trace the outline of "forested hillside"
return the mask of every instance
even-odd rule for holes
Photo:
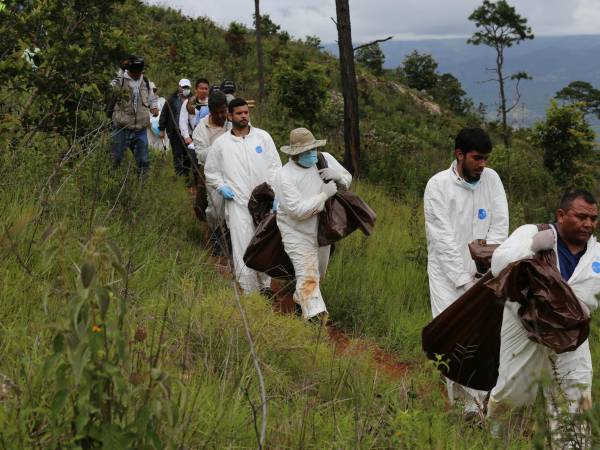
[[[175,11],[134,1],[50,0],[1,2],[0,83],[0,304],[0,448],[132,448],[147,449],[256,448],[260,439],[264,401],[268,409],[265,448],[532,448],[543,448],[546,433],[542,408],[529,409],[512,425],[506,442],[492,440],[486,428],[465,424],[460,410],[449,405],[438,370],[420,352],[420,330],[430,320],[422,198],[427,179],[450,164],[454,135],[465,125],[486,126],[496,142],[491,164],[502,177],[509,194],[512,225],[549,220],[561,190],[575,183],[598,191],[597,163],[584,141],[573,141],[568,155],[552,153],[550,126],[560,138],[560,118],[584,125],[578,108],[555,106],[546,128],[518,131],[509,150],[501,146],[498,131],[471,111],[458,115],[392,79],[376,75],[365,66],[358,66],[362,147],[361,176],[352,186],[379,215],[374,233],[368,238],[357,232],[338,246],[322,289],[331,317],[342,338],[331,337],[323,327],[275,312],[268,300],[257,294],[236,302],[231,276],[210,254],[193,212],[190,191],[174,175],[170,155],[154,150],[147,179],[138,179],[131,156],[119,169],[111,168],[109,122],[104,111],[109,85],[122,55],[133,53],[146,58],[147,74],[165,96],[174,91],[180,78],[234,79],[242,96],[256,100],[258,84],[253,30],[234,23],[224,30],[206,18],[188,18]],[[295,40],[263,15],[267,98],[250,111],[253,124],[270,132],[278,147],[287,144],[290,129],[307,125],[317,137],[329,139],[326,150],[341,157],[343,108],[337,59],[320,50],[318,39]],[[248,322],[267,395],[263,400],[244,323]],[[589,340],[596,364],[600,359],[597,318]],[[597,404],[585,419],[596,425],[600,418]],[[29,49],[35,54],[33,66],[22,54]]]

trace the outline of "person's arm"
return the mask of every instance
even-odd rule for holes
[[[188,144],[192,141],[189,135],[189,115],[187,109],[187,104],[188,100],[185,100],[182,105],[180,110],[179,119],[179,125],[180,133],[186,144]]]
[[[493,174],[493,183],[491,220],[490,227],[487,233],[486,238],[487,243],[492,244],[500,244],[507,239],[509,230],[509,213],[507,200],[501,179],[494,171]]]
[[[349,171],[344,168],[332,155],[326,152],[323,152],[323,155],[327,161],[328,167],[332,169],[337,172],[340,178],[340,179],[335,181],[341,187],[345,189],[349,189],[352,181],[352,176]]]
[[[208,138],[204,124],[198,124],[192,133],[192,137],[198,162],[203,165],[205,164],[210,147]]]
[[[159,120],[159,130],[162,132],[166,130],[169,118],[169,110],[171,106],[169,102],[169,100],[167,100],[165,104],[160,113]]]
[[[424,196],[424,205],[425,221],[428,240],[438,249],[437,255],[439,263],[442,267],[443,272],[454,282],[455,287],[460,287],[472,281],[473,276],[470,272],[464,265],[463,259],[454,238],[456,231],[451,228],[449,209],[449,205],[444,192],[443,193],[435,180],[430,180],[427,185]]]
[[[220,145],[218,139],[213,145],[210,152],[208,153],[204,169],[206,184],[216,190],[226,185],[221,171],[222,163],[222,151],[223,147]]]
[[[494,252],[492,257],[491,264],[492,275],[497,276],[507,266],[511,263],[535,255],[531,249],[533,238],[538,232],[537,225],[523,225],[515,230]]]
[[[306,199],[299,190],[291,183],[282,176],[279,181],[280,191],[276,193],[276,198],[280,201],[279,207],[294,220],[305,220],[313,216],[323,210],[325,202],[328,198],[326,194],[322,192]]]
[[[282,166],[281,160],[273,140],[269,134],[265,132],[265,137],[264,141],[266,145],[265,146],[266,154],[269,158],[269,166],[267,180],[268,184],[272,185],[274,179],[277,172]]]
[[[159,111],[158,110],[158,104],[157,97],[152,90],[153,89],[149,89],[148,98],[148,102],[150,111],[151,111],[154,116],[158,115]],[[149,86],[149,84],[146,85]]]
[[[124,78],[123,74],[121,74],[116,77],[110,82],[110,86],[115,90],[120,90],[122,87],[124,83]]]

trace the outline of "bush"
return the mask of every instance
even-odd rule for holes
[[[298,61],[290,65],[283,63],[278,66],[274,75],[274,85],[277,99],[286,109],[291,118],[304,123],[304,126],[314,127],[327,98],[329,82],[323,67],[319,65],[303,61]]]
[[[593,152],[595,133],[585,120],[583,110],[576,104],[560,106],[553,100],[547,112],[546,120],[537,124],[534,129],[534,140],[543,150],[544,164],[562,187],[574,186],[591,188],[595,181],[594,176],[598,168],[597,157]]]

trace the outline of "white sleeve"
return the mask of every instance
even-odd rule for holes
[[[323,210],[327,196],[322,192],[309,198],[303,198],[303,196],[295,186],[283,177],[279,177],[278,184],[279,190],[276,194],[276,198],[280,201],[280,208],[294,220],[305,220],[313,216]]]
[[[537,225],[524,225],[516,229],[494,252],[491,261],[491,268],[493,276],[497,276],[503,269],[511,263],[534,255],[531,248],[533,237],[538,231]]]
[[[438,250],[438,262],[441,266],[443,271],[454,283],[456,288],[464,285],[472,280],[471,272],[464,265],[463,259],[454,238],[455,231],[450,228],[449,207],[449,203],[445,198],[445,194],[437,185],[437,180],[430,180],[426,187],[424,197],[424,211],[427,236],[432,245],[436,246]]]
[[[337,183],[342,187],[349,190],[352,180],[352,175],[330,154],[326,152],[322,152],[327,162],[329,168],[330,167],[341,175],[341,180]]]
[[[509,215],[507,199],[500,177],[494,172],[494,187],[492,195],[492,214],[490,227],[486,236],[486,241],[491,244],[500,244],[506,240],[508,236],[509,226]]]
[[[218,140],[213,145],[210,152],[208,154],[204,168],[205,180],[208,186],[212,187],[215,190],[225,185],[221,170],[222,164],[222,151],[223,147],[220,145]]]
[[[181,135],[184,140],[190,137],[189,134],[189,115],[187,109],[187,104],[188,100],[185,100],[182,105],[180,110],[179,119],[179,127]]]
[[[207,155],[210,149],[210,145],[208,141],[208,137],[206,131],[206,127],[201,123],[197,125],[192,134],[192,137],[198,162],[203,165],[206,163]]]
[[[265,150],[269,157],[269,163],[267,183],[273,185],[277,171],[282,167],[281,159],[277,151],[276,147],[272,138],[269,134],[265,132]]]
[[[158,108],[158,101],[156,96],[152,90],[153,89],[149,89],[148,96],[149,109],[151,109]],[[148,82],[147,86],[149,86],[150,80],[148,80]]]

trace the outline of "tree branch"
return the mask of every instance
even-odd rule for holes
[[[393,37],[394,36],[389,36],[389,37],[382,39],[378,39],[373,41],[353,48],[354,53],[355,52],[360,49],[363,48],[367,47],[380,43],[385,42],[392,39]]]
[[[506,110],[506,113],[508,113],[512,111],[519,103],[521,96],[521,94],[519,90],[519,84],[521,80],[522,79],[518,79],[517,78],[515,87],[516,95],[516,99],[514,103],[511,107]]]

